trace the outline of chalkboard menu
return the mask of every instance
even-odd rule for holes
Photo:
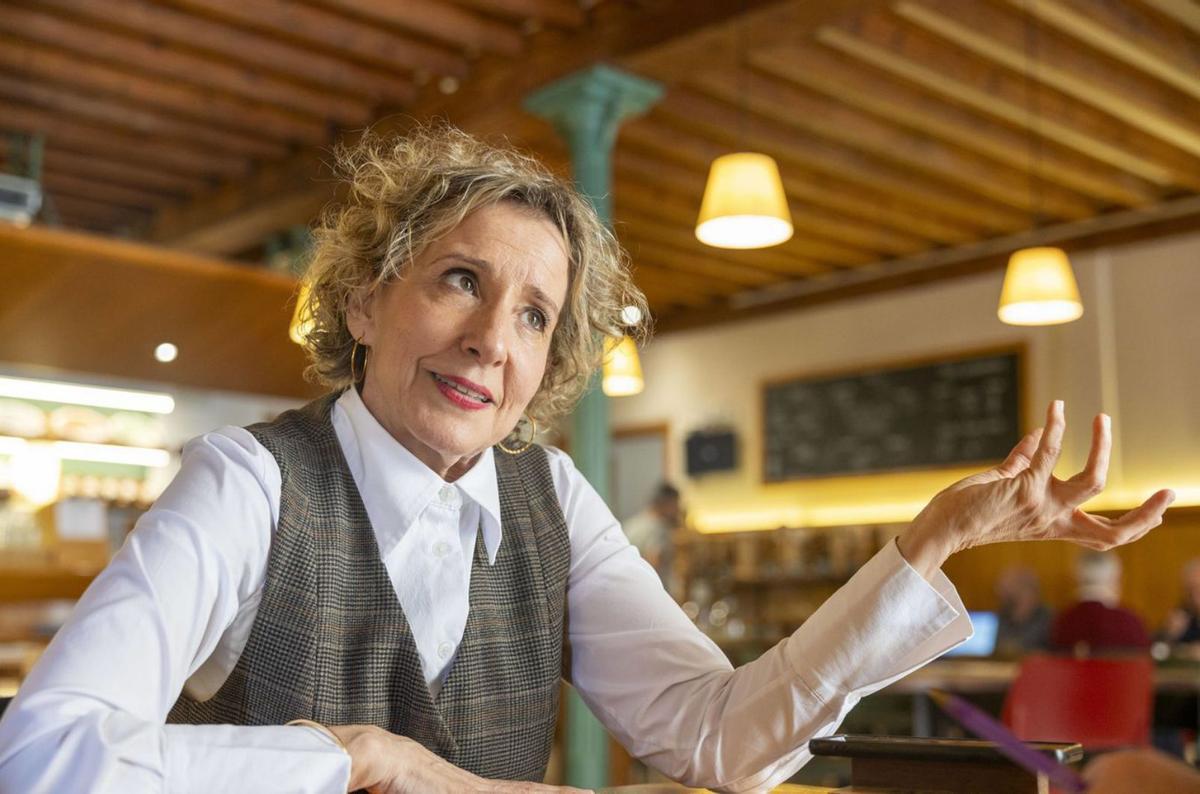
[[[768,384],[764,389],[764,480],[769,481],[959,465],[1004,459],[1020,437],[1020,352],[1011,350],[957,357],[918,365],[862,371],[849,375],[804,378]]]

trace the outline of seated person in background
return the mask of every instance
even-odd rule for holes
[[[1200,773],[1189,765],[1156,750],[1146,749],[1133,749],[1104,754],[1089,762],[1082,775],[1088,784],[1088,794],[1141,794],[1145,792],[1171,792],[1175,794],[1200,794]]]
[[[1090,652],[1149,648],[1150,641],[1142,620],[1133,612],[1119,605],[1120,593],[1121,564],[1117,555],[1094,551],[1084,551],[1077,557],[1075,567],[1078,602],[1062,612],[1054,622],[1051,632],[1051,646],[1060,650],[1078,649],[1082,644]]]
[[[1200,558],[1193,558],[1184,566],[1182,578],[1183,588],[1183,595],[1180,606],[1175,609],[1168,615],[1161,632],[1162,640],[1175,644],[1200,643]]]
[[[683,517],[680,493],[671,483],[662,482],[656,489],[650,502],[644,509],[625,521],[624,530],[629,540],[665,580],[668,575],[671,561],[671,532],[681,525]]]
[[[1049,642],[1049,635],[1053,614],[1043,601],[1038,577],[1032,569],[1024,566],[1012,566],[1002,571],[995,585],[999,604],[998,615],[999,621],[995,652],[999,656],[1016,656],[1030,651],[1047,649]]]

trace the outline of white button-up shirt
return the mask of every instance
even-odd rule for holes
[[[280,471],[273,457],[243,428],[224,428],[188,443],[179,474],[82,598],[0,721],[0,792],[291,792],[332,794],[347,791],[350,758],[316,730],[288,726],[164,725],[164,719],[182,690],[198,700],[215,695],[241,656],[257,611],[280,501]],[[573,683],[598,718],[633,755],[683,783],[733,791],[760,790],[784,781],[809,759],[807,740],[831,733],[860,698],[909,672],[971,636],[970,622],[954,588],[940,572],[930,584],[905,562],[891,542],[801,626],[757,660],[734,670],[717,646],[687,619],[625,537],[613,515],[565,454],[550,449],[552,479],[568,525],[571,555],[567,586]],[[374,419],[354,390],[348,390],[333,407],[332,422],[373,527],[386,569],[411,627],[427,683],[436,693],[451,666],[466,626],[472,554],[479,532],[491,563],[504,536],[491,449],[455,483],[446,483],[392,438]]]

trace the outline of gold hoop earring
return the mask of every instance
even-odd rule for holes
[[[368,348],[365,346],[361,346],[357,339],[355,339],[352,347],[350,359],[350,366],[352,383],[357,384],[361,382],[365,376],[365,366]],[[364,352],[363,357],[362,372],[356,371],[355,364],[360,346]]]
[[[510,455],[518,455],[524,452],[533,446],[537,431],[536,421],[531,417],[527,417],[531,427],[530,438],[517,448],[512,448],[506,447],[502,441],[497,443],[497,447],[502,451]]]

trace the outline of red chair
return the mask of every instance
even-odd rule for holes
[[[1153,702],[1153,661],[1147,657],[1079,659],[1035,654],[1023,660],[1003,707],[1003,721],[1021,740],[1076,741],[1088,750],[1147,745],[1150,737]]]

